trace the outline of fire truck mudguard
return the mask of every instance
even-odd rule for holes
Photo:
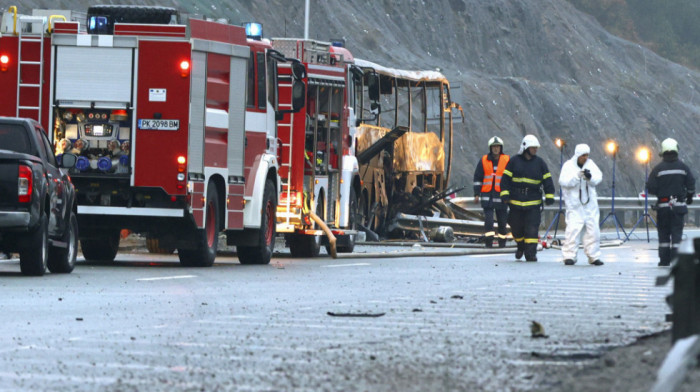
[[[260,229],[252,231],[252,245],[237,245],[237,251],[238,257],[241,264],[269,264],[274,249],[275,235],[275,213],[277,204],[276,199],[277,190],[272,181],[268,179],[265,183],[261,213],[261,224]]]
[[[216,184],[209,184],[207,192],[205,212],[206,216],[204,229],[195,229],[193,236],[195,243],[195,249],[188,249],[178,248],[178,255],[180,262],[183,266],[194,267],[208,267],[213,265],[218,247],[218,234],[220,230],[220,206]]]

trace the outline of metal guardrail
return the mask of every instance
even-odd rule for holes
[[[622,227],[626,229],[632,227],[644,213],[645,198],[641,197],[616,197],[614,201],[615,205],[615,213]],[[540,228],[546,229],[553,220],[556,214],[559,210],[559,198],[555,196],[555,203],[550,206],[545,206]],[[459,197],[450,200],[451,202],[460,206],[468,211],[478,214],[482,212],[481,205],[473,202],[473,197]],[[695,226],[700,226],[700,200],[696,200],[696,203],[688,206],[689,211],[685,218],[686,225]],[[612,198],[608,197],[598,197],[598,203],[600,210],[600,218],[602,222],[612,209]],[[649,196],[648,201],[648,212],[656,221],[656,211],[652,210],[652,206],[656,203],[656,197]],[[612,219],[608,219],[605,223],[604,228],[614,228],[615,226]],[[559,219],[559,225],[558,230],[562,230],[565,226],[565,220],[563,216]],[[562,214],[565,210],[565,205],[562,204]]]

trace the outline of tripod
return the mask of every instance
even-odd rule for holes
[[[647,237],[647,242],[650,242],[649,231],[649,219],[653,223],[656,228],[657,224],[648,212],[648,190],[646,186],[648,179],[648,162],[645,166],[645,178],[644,201],[645,199],[644,208],[644,212],[639,218],[631,230],[628,234],[624,242],[627,242],[637,226],[641,223],[642,219],[646,220],[645,221]]]
[[[602,228],[605,222],[611,217],[615,226],[618,240],[620,240],[620,229],[627,238],[627,234],[624,228],[620,221],[615,212],[615,190],[616,156],[616,150],[613,153],[613,159],[612,182],[612,193],[611,210],[601,222],[599,227]]]
[[[553,239],[556,239],[559,223],[559,221],[562,214],[563,206],[562,190],[560,186],[559,193],[559,207],[553,219],[542,238],[543,238],[545,241],[549,233],[553,226],[554,228],[554,232]],[[563,156],[565,145],[562,141],[562,145],[560,147],[560,173],[563,166]]]

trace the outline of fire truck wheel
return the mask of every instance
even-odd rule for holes
[[[54,247],[49,248],[48,269],[53,273],[70,273],[74,268],[77,256],[78,242],[78,225],[76,216],[71,210],[66,229],[60,240],[68,245],[64,248]]]
[[[22,274],[30,276],[41,276],[45,274],[47,266],[48,250],[48,220],[45,214],[41,214],[38,226],[34,230],[29,233],[29,241],[26,248],[20,251],[20,267]]]
[[[113,262],[118,251],[120,239],[120,230],[118,229],[112,230],[103,232],[97,236],[99,238],[83,239],[80,240],[83,255],[87,261],[100,261]],[[86,229],[85,232],[90,232],[91,230]]]
[[[290,252],[293,258],[303,258],[301,257],[310,258],[317,257],[320,252],[320,236],[306,235],[293,234],[290,239]]]
[[[358,199],[355,190],[351,187],[350,191],[349,206],[348,210],[349,214],[348,229],[355,231],[357,230],[358,210]],[[355,234],[349,234],[347,240],[342,242],[343,244],[337,246],[337,253],[352,253],[354,249],[356,236]]]
[[[269,264],[274,248],[276,225],[276,210],[277,206],[275,194],[275,186],[271,180],[267,180],[265,185],[262,209],[261,226],[257,233],[257,246],[237,246],[237,254],[241,264]]]
[[[218,235],[220,230],[219,217],[220,204],[219,204],[217,188],[213,183],[210,183],[207,190],[206,207],[206,219],[204,229],[196,229],[194,235],[197,240],[198,244],[196,249],[178,249],[178,254],[181,265],[189,267],[209,267],[213,265],[216,255],[218,247]]]
[[[165,248],[160,246],[160,242],[157,237],[153,237],[147,236],[146,243],[147,249],[149,253],[158,254],[173,254],[176,248]]]

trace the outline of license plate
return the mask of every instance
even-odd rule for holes
[[[157,119],[138,119],[138,128],[144,130],[178,130],[180,125],[179,120]]]

